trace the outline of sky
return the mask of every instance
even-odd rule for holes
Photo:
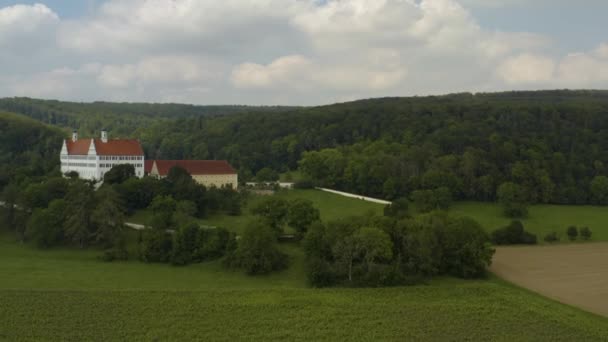
[[[426,95],[459,92],[483,92],[509,90],[608,88],[608,0],[567,1],[563,0],[166,0],[60,0],[14,1],[0,0],[0,96],[19,96],[76,101],[172,102],[200,104],[316,105],[373,97]]]

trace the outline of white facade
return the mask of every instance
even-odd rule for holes
[[[97,152],[96,144],[115,144],[116,147],[120,148],[120,142],[107,140],[107,133],[103,132],[101,140],[87,139],[79,141],[77,134],[74,133],[71,142],[64,140],[60,154],[61,166],[61,172],[65,174],[73,171],[77,172],[80,178],[91,180],[102,180],[104,176],[113,166],[123,164],[132,164],[135,169],[135,176],[139,178],[144,176],[144,155],[122,155],[122,153],[110,154],[101,154]],[[77,151],[69,151],[68,147],[68,143],[74,144],[78,143],[80,145]],[[81,147],[86,146],[88,140],[88,150]]]

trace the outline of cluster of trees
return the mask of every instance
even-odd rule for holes
[[[306,258],[307,275],[311,284],[319,287],[336,285],[355,286],[386,286],[410,284],[426,277],[441,275],[449,275],[465,278],[480,277],[484,275],[494,253],[489,237],[476,221],[466,218],[453,218],[442,212],[433,212],[415,220],[410,218],[398,219],[393,216],[376,217],[378,216],[355,217],[325,224],[318,222],[312,225],[303,241]]]
[[[229,254],[225,261],[226,266],[243,269],[249,274],[263,274],[283,269],[288,266],[288,256],[280,250],[278,241],[287,237],[283,234],[287,224],[297,233],[291,238],[286,240],[300,240],[313,224],[320,220],[320,214],[318,209],[314,207],[311,201],[303,199],[286,200],[274,196],[265,198],[253,206],[251,210],[255,217],[248,225],[238,241],[238,247]]]
[[[83,248],[93,244],[101,246],[105,249],[108,257],[122,259],[126,257],[124,234],[124,220],[125,214],[122,200],[116,191],[110,186],[101,187],[98,191],[94,191],[93,185],[89,182],[77,179],[67,179],[58,177],[46,179],[42,182],[31,183],[23,187],[11,183],[4,189],[1,197],[4,201],[3,220],[6,226],[11,227],[20,241],[31,241],[42,249],[64,244],[73,244]]]
[[[135,177],[133,165],[118,165],[105,174],[106,182],[96,191],[92,182],[75,178],[52,177],[9,184],[3,190],[0,199],[4,202],[3,219],[5,226],[12,227],[20,241],[31,241],[42,248],[71,243],[83,248],[93,245],[104,247],[106,260],[127,258],[124,231],[125,217],[140,209],[148,209],[153,214],[148,225],[161,234],[145,234],[144,242],[150,241],[149,236],[156,238],[170,230],[178,230],[175,236],[178,241],[183,229],[192,229],[193,220],[220,211],[235,215],[239,214],[243,199],[241,194],[229,188],[207,188],[196,183],[186,171],[177,167],[170,170],[168,177],[161,180],[147,177],[140,179]],[[213,249],[205,243],[216,243],[217,239],[227,241],[234,238],[222,230],[217,230],[219,235],[205,234],[198,237],[199,247],[206,251],[195,253],[191,259],[185,258],[183,252],[178,259],[165,257],[155,258],[150,256],[151,252],[142,252],[142,258],[147,261],[171,261],[179,265],[215,255],[207,250]],[[169,240],[169,252],[173,253],[171,237],[164,236]],[[143,244],[142,250],[154,249]],[[175,248],[183,248],[177,243]]]

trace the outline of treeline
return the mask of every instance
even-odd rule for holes
[[[83,103],[52,100],[44,100],[21,97],[0,98],[0,110],[22,114],[47,124],[59,126],[71,130],[78,129],[82,136],[97,136],[102,128],[108,129],[114,136],[127,137],[132,137],[139,128],[148,126],[160,120],[172,120],[182,118],[193,118],[210,117],[244,113],[286,111],[291,107],[269,106],[247,106],[231,105],[221,106],[215,105],[207,106],[180,104],[142,103],[124,103],[102,102]]]

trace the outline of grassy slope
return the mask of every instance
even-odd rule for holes
[[[14,243],[8,235],[0,235],[0,326],[0,340],[176,340],[180,339],[229,340],[239,339],[278,340],[464,340],[572,340],[599,341],[608,335],[607,320],[549,300],[495,279],[484,281],[466,281],[451,279],[438,279],[424,286],[377,289],[308,289],[304,276],[301,250],[294,245],[282,245],[291,258],[291,267],[284,272],[264,277],[248,277],[239,272],[226,271],[216,262],[180,267],[134,262],[104,263],[97,260],[98,252],[67,249],[44,251]],[[314,191],[296,191],[279,194],[288,198],[301,197],[311,199],[320,207],[325,220],[372,211],[381,212],[382,206]],[[211,218],[210,223],[237,222],[242,218]]]
[[[593,232],[592,240],[597,241],[608,241],[608,208],[604,207],[584,206],[567,206],[545,205],[537,205],[529,208],[529,217],[523,220],[524,225],[527,230],[538,235],[540,243],[547,233],[556,231],[562,235],[562,241],[566,240],[565,232],[567,227],[571,225],[575,225],[579,227],[588,226]],[[511,221],[502,214],[500,206],[490,203],[465,202],[455,204],[450,211],[451,213],[471,217],[475,219],[489,231],[506,225]]]

